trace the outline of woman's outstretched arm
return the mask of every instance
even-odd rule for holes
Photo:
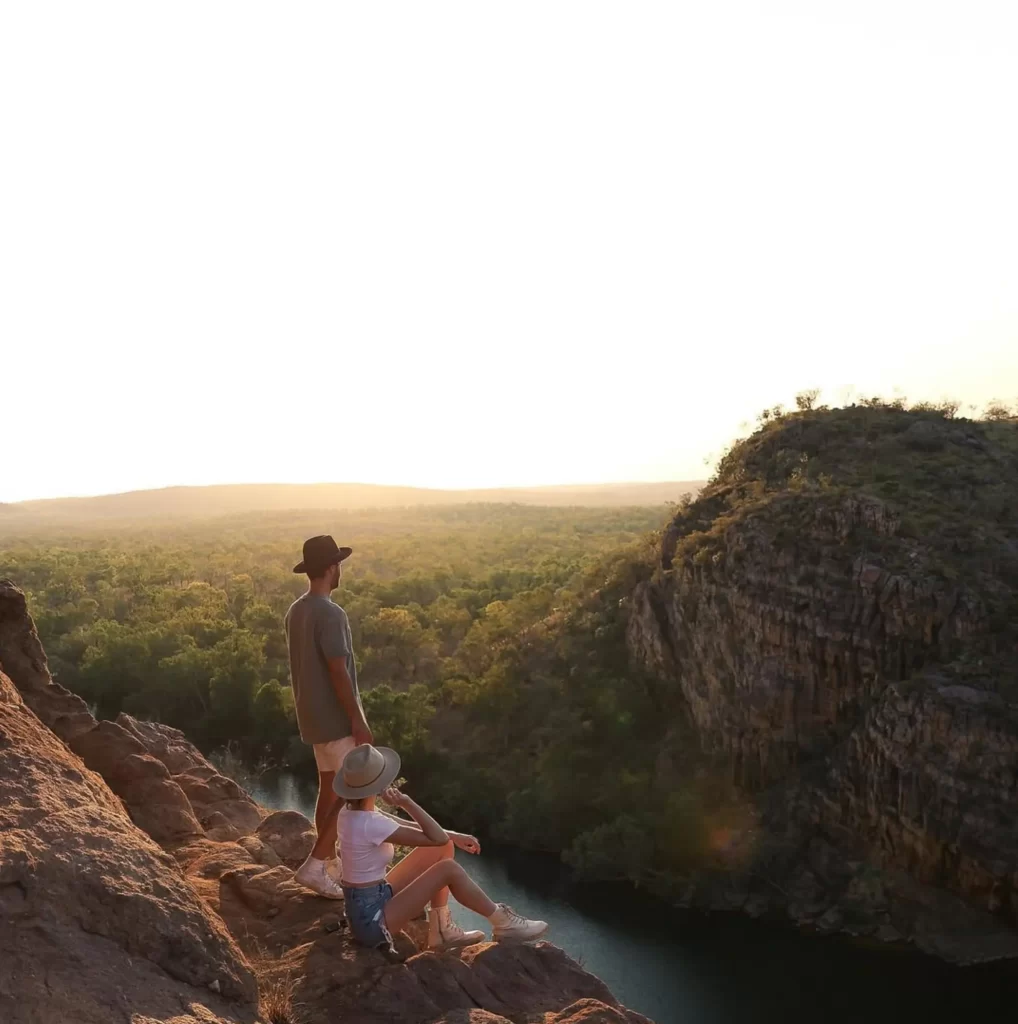
[[[414,846],[442,846],[450,841],[450,837],[435,820],[411,798],[394,787],[390,787],[382,795],[383,800],[390,805],[406,811],[415,821],[419,828],[401,824],[389,838],[398,845]]]
[[[465,852],[476,855],[481,852],[480,842],[475,836],[446,829],[446,833],[455,846]],[[384,811],[377,812],[397,823],[404,829],[417,832],[421,831],[420,826],[397,816]],[[408,842],[401,845],[413,845]]]
[[[465,853],[480,853],[480,840],[468,833],[455,833],[452,828],[446,828],[446,834],[453,842],[454,846]],[[408,828],[412,831],[421,831],[420,825],[394,814],[390,814],[386,811],[379,811],[383,818],[387,818],[391,821],[395,821],[401,828]],[[411,846],[411,843],[405,843],[401,846]]]

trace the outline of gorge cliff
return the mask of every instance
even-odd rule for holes
[[[621,1007],[605,986],[550,943],[519,947],[480,944],[455,955],[417,952],[422,929],[413,927],[397,939],[404,962],[391,964],[376,951],[357,948],[346,935],[341,905],[315,896],[293,882],[293,869],[309,851],[314,829],[298,812],[269,813],[218,771],[175,729],[121,715],[116,721],[96,721],[83,701],[53,681],[21,591],[6,579],[0,582],[0,1019],[7,1024],[96,1024],[117,1021],[133,1024],[326,1024],[340,1020],[379,1024],[442,1022],[446,1024],[638,1024],[646,1019]]]
[[[648,673],[695,738],[700,766],[724,774],[745,806],[747,822],[733,831],[706,869],[691,876],[682,901],[759,913],[776,910],[817,927],[904,941],[961,963],[1018,955],[1018,423],[962,421],[932,409],[909,410],[875,403],[866,407],[808,410],[778,417],[732,448],[698,499],[681,505],[662,538],[654,571],[629,593],[626,642],[634,665]]]

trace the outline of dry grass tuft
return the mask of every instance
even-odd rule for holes
[[[268,974],[256,966],[259,988],[260,1017],[268,1024],[306,1024],[308,1019],[301,1004],[294,1001],[297,979],[291,974]]]

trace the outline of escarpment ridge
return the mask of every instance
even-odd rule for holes
[[[761,912],[773,908],[819,928],[905,941],[960,963],[1018,955],[1018,423],[957,420],[936,411],[862,406],[781,416],[732,448],[699,498],[683,505],[664,534],[655,573],[633,593],[626,640],[633,658],[676,697],[707,761],[726,772],[755,812],[755,826],[734,837],[712,869],[695,878],[686,895],[688,902]]]

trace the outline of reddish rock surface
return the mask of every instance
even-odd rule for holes
[[[418,953],[426,929],[418,921],[396,940],[405,962],[395,964],[353,943],[346,932],[341,903],[320,898],[294,882],[293,872],[313,843],[313,824],[296,812],[268,813],[218,771],[175,729],[121,715],[116,722],[97,722],[80,699],[53,682],[21,591],[0,579],[0,670],[0,751],[0,1019],[6,1024],[110,1024],[255,1024],[324,1024],[346,1020],[360,1024],[609,1024],[644,1024],[646,1019],[619,1006],[607,987],[551,944],[508,946],[486,943],[452,954]]]

